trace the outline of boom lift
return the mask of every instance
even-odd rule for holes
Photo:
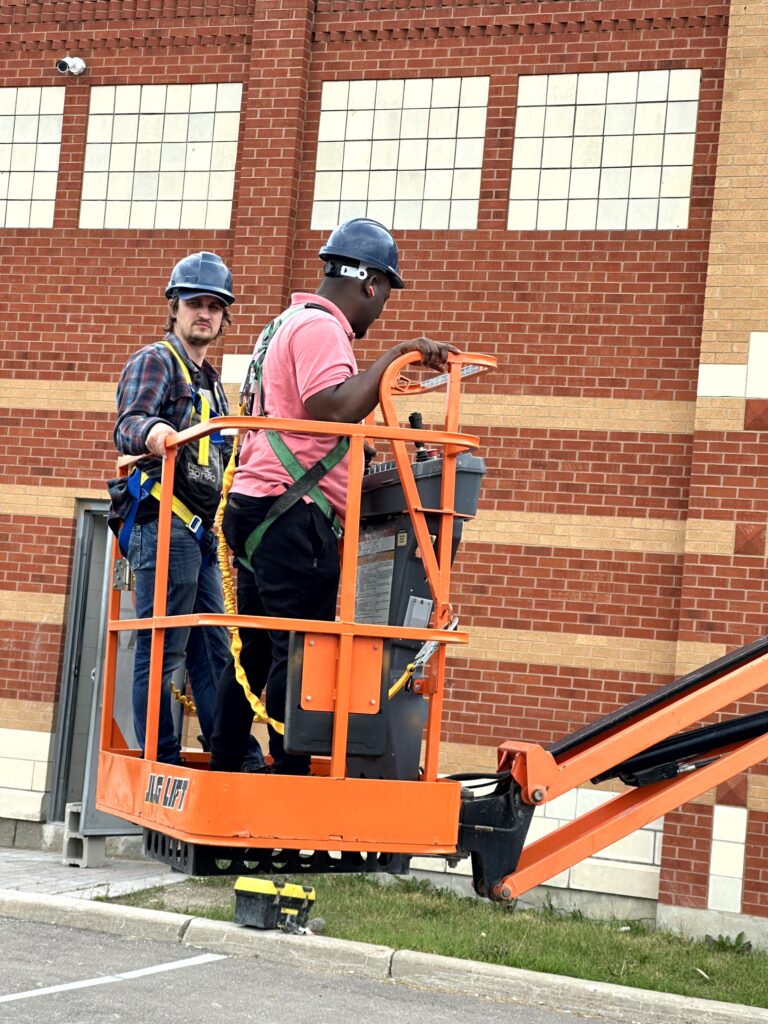
[[[495,359],[477,354],[450,355],[448,374],[415,382],[401,373],[419,354],[407,353],[390,366],[381,381],[380,402],[384,426],[228,417],[182,431],[166,442],[170,450],[218,429],[270,429],[350,437],[350,476],[338,614],[335,622],[213,615],[166,616],[166,595],[174,459],[163,462],[154,617],[146,620],[120,619],[118,590],[110,598],[96,806],[144,827],[144,853],[190,875],[379,871],[404,873],[412,856],[471,857],[474,890],[493,900],[509,900],[768,757],[768,711],[693,729],[694,725],[760,689],[768,679],[768,639],[761,639],[644,696],[549,746],[509,740],[498,748],[498,772],[441,777],[438,770],[447,653],[468,643],[449,600],[451,565],[464,521],[475,513],[483,462],[476,454],[479,438],[458,432],[462,380],[495,366]],[[286,721],[286,747],[313,753],[310,777],[210,772],[204,752],[184,753],[181,767],[156,761],[164,631],[184,625],[217,625],[288,630],[292,633]],[[119,632],[141,628],[153,630],[145,753],[128,748],[114,719],[115,679]],[[534,809],[585,782],[619,778],[628,788],[596,809],[524,848]],[[399,424],[394,398],[427,393],[447,386],[443,429],[425,431],[415,416],[407,429]],[[364,475],[363,443],[365,438],[390,444],[394,461],[369,477]],[[407,443],[416,444],[417,459],[411,464]]]

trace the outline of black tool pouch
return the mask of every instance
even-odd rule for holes
[[[107,481],[107,488],[111,502],[111,506],[108,515],[107,524],[117,538],[119,535],[122,524],[130,509],[133,500],[127,490],[127,477],[123,476]]]

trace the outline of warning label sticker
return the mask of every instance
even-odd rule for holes
[[[372,530],[361,533],[358,554],[358,569],[356,591],[355,618],[360,622],[375,624],[388,624],[392,583],[394,568],[395,536],[395,528],[385,527],[380,529]]]

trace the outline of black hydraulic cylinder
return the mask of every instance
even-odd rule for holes
[[[637,776],[652,769],[705,756],[720,748],[736,743],[745,742],[768,732],[768,711],[732,719],[706,727],[681,733],[661,742],[607,770],[590,781],[597,782],[618,777],[632,786],[637,784]]]

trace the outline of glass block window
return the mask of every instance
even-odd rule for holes
[[[508,227],[512,230],[549,230],[666,229],[687,228],[700,80],[700,69],[531,76],[520,76],[512,167]]]
[[[487,77],[452,78],[325,82],[323,86],[318,141],[312,223],[313,229],[331,229],[348,217],[369,216],[391,228],[438,229],[476,228],[489,82]]]
[[[0,88],[0,228],[49,228],[53,226],[54,210],[59,163],[65,90],[61,87],[25,87],[21,88]]]
[[[79,223],[80,228],[136,228],[140,229],[225,228],[230,226],[242,89],[241,83],[214,84],[101,86],[91,88],[89,116]]]

